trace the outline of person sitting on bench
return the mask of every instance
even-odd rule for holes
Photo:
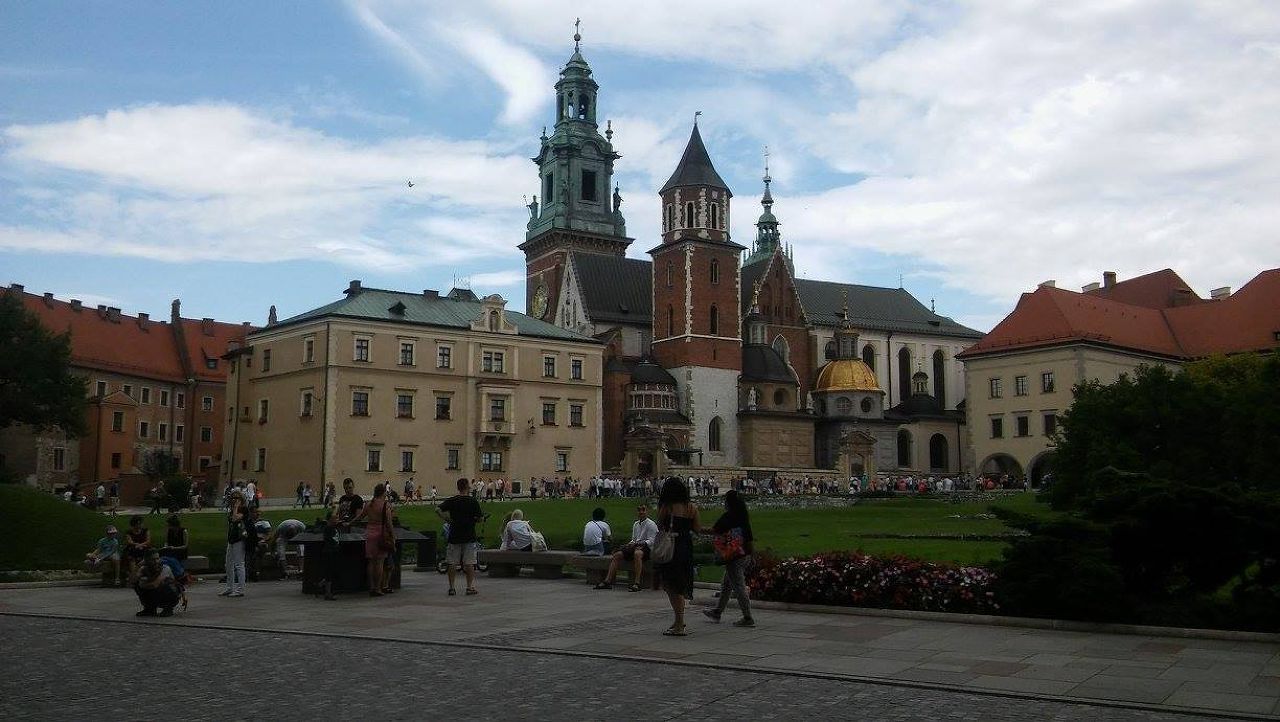
[[[639,582],[642,574],[644,562],[649,559],[652,545],[657,538],[658,530],[657,524],[649,518],[647,506],[642,503],[637,509],[637,521],[633,524],[631,541],[613,554],[607,575],[603,581],[593,588],[598,589],[611,589],[624,560],[631,563],[632,581],[629,590],[635,592],[640,590]]]
[[[504,550],[525,551],[533,551],[533,539],[534,531],[528,521],[524,520],[522,510],[516,509],[511,512],[509,520],[505,525],[502,533],[500,549]]]

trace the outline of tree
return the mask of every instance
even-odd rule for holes
[[[17,294],[0,292],[0,342],[5,348],[0,354],[0,429],[16,424],[27,424],[39,430],[59,429],[72,437],[83,436],[87,431],[84,412],[87,380],[72,373],[70,365],[70,333],[54,334],[44,327],[37,316],[25,309]]]

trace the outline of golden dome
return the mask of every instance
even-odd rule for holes
[[[833,391],[881,391],[874,372],[862,360],[852,359],[832,360],[821,369],[815,384],[814,390],[818,392]]]

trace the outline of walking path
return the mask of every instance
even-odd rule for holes
[[[852,681],[1046,701],[1252,717],[1280,716],[1280,644],[1044,630],[879,617],[759,610],[756,629],[737,628],[727,623],[737,615],[732,606],[721,625],[705,621],[696,605],[690,609],[691,636],[676,639],[659,634],[671,622],[665,596],[654,592],[592,591],[579,580],[479,579],[480,596],[446,596],[443,576],[405,573],[405,589],[385,598],[350,595],[332,603],[301,595],[297,581],[251,584],[244,599],[217,598],[218,584],[204,583],[190,589],[191,609],[168,620],[144,620],[145,624],[302,633],[610,658],[729,670],[780,673],[795,677]],[[128,591],[82,587],[0,590],[0,615],[26,615],[134,622],[135,597]],[[711,593],[698,590],[703,603]]]

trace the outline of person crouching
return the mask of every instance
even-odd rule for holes
[[[161,563],[159,555],[156,551],[149,551],[131,581],[143,608],[136,616],[141,617],[150,617],[157,616],[157,609],[161,609],[158,616],[165,617],[172,616],[174,606],[181,600],[181,593],[172,572],[168,566]]]

